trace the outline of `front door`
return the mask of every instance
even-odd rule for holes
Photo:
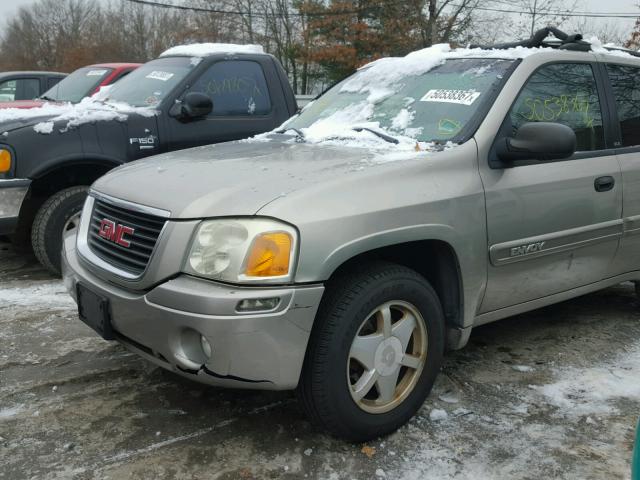
[[[613,151],[607,150],[604,127],[607,116],[602,107],[594,70],[598,65],[587,63],[556,63],[543,66],[533,73],[515,101],[501,129],[501,134],[513,134],[523,123],[541,121],[562,123],[572,128],[577,136],[577,152],[571,159],[546,162],[529,161],[515,162],[507,168],[481,169],[486,195],[489,266],[486,291],[480,313],[489,312],[589,284],[607,277],[622,234],[622,184],[619,163]]]
[[[213,110],[207,117],[193,120],[169,118],[169,131],[172,150],[242,139],[273,129],[288,118],[288,114],[281,111],[278,105],[283,105],[282,93],[269,88],[266,78],[274,72],[268,71],[272,66],[267,62],[263,63],[251,60],[236,60],[218,60],[209,66],[185,93],[198,92],[208,95],[213,102]]]

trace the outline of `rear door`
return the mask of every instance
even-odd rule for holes
[[[613,151],[608,149],[610,124],[608,110],[602,107],[603,87],[598,75],[599,69],[596,63],[567,62],[546,64],[534,71],[518,95],[503,123],[499,136],[510,136],[524,123],[541,121],[562,123],[572,128],[577,136],[577,153],[570,159],[549,162],[529,161],[516,162],[503,168],[480,168],[486,193],[489,263],[486,294],[481,307],[482,313],[522,303],[592,283],[611,275],[611,265],[622,233],[622,179],[618,161]]]
[[[273,83],[266,80],[276,78],[272,62],[234,59],[222,59],[212,63],[184,93],[181,97],[190,92],[200,92],[209,96],[213,103],[213,111],[205,118],[187,121],[174,118],[169,118],[169,149],[172,150],[246,138],[273,129],[289,117],[285,108],[286,104],[280,88],[273,88]]]
[[[614,118],[617,153],[622,171],[623,193],[623,212],[624,230],[614,267],[617,273],[623,273],[640,270],[640,69],[637,65],[637,60],[632,60],[636,65],[610,64],[605,65],[606,76],[610,81],[613,99],[610,104],[615,105]]]

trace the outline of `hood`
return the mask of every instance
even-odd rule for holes
[[[34,126],[34,130],[40,134],[49,134],[53,132],[54,128],[63,133],[85,124],[94,124],[98,122],[116,121],[125,122],[130,116],[155,117],[158,113],[155,109],[144,107],[133,107],[125,103],[102,102],[88,97],[77,103],[55,103],[45,102],[40,108],[26,109],[10,109],[0,110],[0,133],[6,132],[28,126]]]
[[[366,166],[384,161],[381,153],[371,149],[295,143],[291,141],[240,141],[173,152],[138,161],[115,169],[97,181],[93,187],[96,191],[124,200],[170,211],[172,218],[188,219],[209,217],[253,215],[269,202],[298,190],[358,172]],[[426,153],[402,152],[403,158],[415,157]]]
[[[4,119],[4,121],[0,121],[0,134],[6,132],[10,132],[14,130],[26,127],[32,127],[40,123],[49,121],[56,117],[53,115],[48,115],[43,113],[40,115],[26,116],[22,117],[18,116],[8,119]],[[0,114],[0,120],[2,117]]]
[[[0,109],[16,108],[19,109],[29,109],[34,108],[41,107],[45,102],[41,100],[17,100],[19,101],[4,102],[0,102]]]

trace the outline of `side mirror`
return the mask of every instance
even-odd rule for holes
[[[499,140],[496,146],[496,154],[501,161],[510,162],[518,160],[556,160],[569,158],[575,153],[577,140],[574,132],[570,127],[558,123],[544,122],[529,122],[520,127],[514,137],[508,137]]]
[[[204,94],[199,92],[191,92],[186,94],[181,105],[181,117],[192,119],[203,117],[209,114],[213,109],[213,104],[211,98]]]

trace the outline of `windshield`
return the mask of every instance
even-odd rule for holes
[[[107,101],[123,102],[133,106],[142,107],[156,107],[168,93],[198,65],[200,59],[196,57],[168,57],[151,61],[141,66],[113,86],[109,91]]]
[[[391,83],[377,82],[368,71],[372,67],[366,67],[332,88],[302,111],[300,115],[286,123],[285,128],[299,129],[310,139],[340,137],[340,132],[347,132],[355,127],[368,127],[386,131],[390,135],[407,137],[422,142],[440,142],[455,141],[472,120],[475,114],[512,64],[512,60],[466,58],[462,59],[450,59],[426,72],[406,75]]]
[[[85,97],[89,96],[113,70],[112,68],[94,67],[86,67],[77,70],[62,80],[42,95],[43,99],[64,102],[78,103]]]

